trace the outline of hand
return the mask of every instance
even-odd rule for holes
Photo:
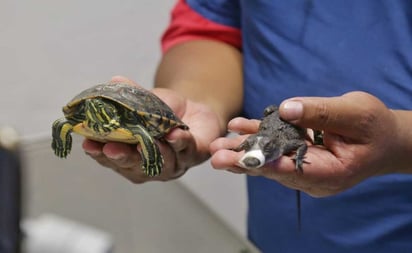
[[[83,148],[85,152],[103,166],[111,168],[131,181],[135,183],[143,183],[147,181],[165,181],[176,178],[184,174],[188,168],[197,164],[205,160],[209,157],[208,145],[220,135],[220,131],[217,117],[207,106],[187,100],[171,90],[163,89],[154,89],[151,91],[169,105],[176,114],[183,122],[189,126],[190,130],[186,131],[179,129],[175,129],[165,136],[165,142],[158,141],[157,143],[164,158],[164,165],[162,173],[158,176],[154,177],[149,177],[144,174],[141,168],[141,157],[135,145],[111,142],[105,144],[86,139],[83,141]],[[137,85],[137,84],[123,77],[117,76],[112,78],[112,82],[123,82],[132,85]]]
[[[256,170],[248,170],[238,167],[237,162],[243,154],[228,150],[240,144],[247,134],[256,133],[260,121],[241,118],[233,119],[228,125],[229,130],[243,134],[235,138],[219,138],[209,146],[212,154],[211,164],[217,169],[228,169],[234,172],[263,176],[275,180],[288,187],[301,190],[311,195],[320,197],[336,194],[372,176],[393,172],[395,166],[404,159],[405,153],[401,149],[402,137],[399,133],[399,124],[394,112],[390,110],[378,99],[366,93],[360,92],[351,92],[340,97],[326,98],[296,98],[285,101],[280,105],[280,114],[283,119],[302,127],[316,129],[324,131],[324,146],[310,145],[306,154],[303,168],[304,174],[296,172],[294,162],[290,157],[285,156]]]

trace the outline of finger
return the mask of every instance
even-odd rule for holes
[[[136,166],[140,164],[140,157],[139,153],[135,150],[133,152],[133,145],[112,142],[106,143],[102,143],[94,141],[87,139],[85,139],[83,143],[83,148],[87,154],[97,161],[102,165],[106,167],[115,168],[130,168]]]
[[[228,128],[230,132],[233,132],[241,134],[250,134],[255,133],[257,132],[259,127],[260,121],[255,119],[248,119],[240,117],[239,117],[232,119],[228,124]]]
[[[239,167],[238,162],[242,155],[241,153],[236,152],[228,150],[219,150],[212,155],[211,160],[211,164],[213,168],[218,169],[226,169]]]
[[[112,168],[110,167],[114,166],[111,162],[103,153],[103,148],[104,144],[87,139],[86,138],[83,142],[83,148],[86,154],[90,156],[90,157],[98,162],[101,166]]]
[[[108,168],[110,168],[116,171],[119,169],[110,159],[105,156],[103,152],[90,152],[86,151],[86,154],[89,156],[102,166]]]
[[[110,83],[124,83],[129,85],[136,86],[140,87],[140,85],[139,85],[135,82],[131,80],[126,77],[118,75],[111,77]]]
[[[356,138],[361,138],[367,135],[368,124],[373,124],[374,118],[374,112],[378,102],[380,107],[382,107],[382,103],[371,95],[361,92],[351,92],[339,97],[321,98],[317,97],[295,98],[284,101],[280,106],[280,114],[283,119],[300,126],[315,129],[319,129],[342,135],[347,137]]]
[[[103,150],[104,155],[118,168],[124,168],[128,169],[133,168],[138,168],[141,166],[141,162],[140,153],[136,151],[136,146],[122,143],[113,142],[109,142],[104,145]]]
[[[109,168],[121,175],[133,183],[138,184],[143,183],[149,181],[155,180],[155,178],[151,178],[144,174],[141,168],[140,154],[135,151],[130,156],[130,149],[133,150],[133,146],[124,144],[116,143],[109,143],[105,144],[85,139],[86,140],[82,143],[86,153],[104,167]]]
[[[262,167],[262,174],[266,177],[273,179],[288,187],[302,190],[313,196],[326,196],[337,193],[351,186],[355,175],[349,170],[346,169],[342,160],[338,159],[328,150],[319,146],[310,146],[304,160],[303,171],[301,172],[296,170],[294,161],[292,156],[283,156],[277,160]]]
[[[218,151],[212,155],[211,160],[211,164],[213,168],[221,170],[227,170],[233,173],[240,174],[246,174],[251,176],[255,176],[262,175],[262,171],[260,168],[254,169],[247,169],[242,167],[239,163],[239,161],[243,154],[242,152],[236,152],[229,150],[220,150]]]
[[[133,152],[133,145],[112,142],[106,143],[102,143],[94,141],[87,139],[85,139],[83,143],[83,148],[87,154],[97,161],[102,165],[106,167],[115,168],[125,168],[140,167],[140,157],[139,153],[135,150]]]
[[[91,139],[84,139],[82,146],[83,150],[88,154],[92,156],[97,156],[102,154],[103,153],[102,148],[103,150],[104,143],[102,143],[90,140]]]
[[[180,152],[186,149],[191,148],[189,149],[195,148],[196,143],[195,145],[194,139],[190,132],[189,131],[185,131],[181,129],[175,129],[169,133],[165,138],[168,143],[176,153]]]
[[[220,150],[229,150],[233,149],[237,147],[241,144],[243,140],[247,138],[247,135],[241,135],[243,136],[238,136],[231,138],[223,137],[219,138],[212,142],[209,146],[209,150],[211,154],[213,154]]]

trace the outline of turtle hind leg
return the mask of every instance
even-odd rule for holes
[[[145,128],[140,125],[132,126],[131,130],[134,134],[138,140],[140,145],[141,150],[140,150],[142,161],[142,169],[145,175],[152,177],[156,176],[160,174],[162,170],[164,162],[163,157],[154,139]]]
[[[71,134],[73,127],[73,123],[69,121],[64,118],[55,121],[52,126],[52,142],[51,146],[56,156],[60,157],[61,158],[66,158],[69,153],[70,153],[72,145],[72,139]]]

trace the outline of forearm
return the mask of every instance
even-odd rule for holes
[[[412,111],[400,110],[392,110],[395,116],[395,120],[397,127],[397,133],[393,135],[398,137],[396,139],[397,146],[394,152],[393,164],[397,166],[389,169],[393,169],[389,172],[412,173],[412,132],[411,128],[412,124]],[[388,135],[392,135],[394,133],[388,133]]]
[[[236,115],[240,113],[243,97],[242,64],[242,57],[240,52],[235,48],[225,44],[218,42],[206,40],[198,40],[183,43],[175,46],[167,51],[163,57],[157,71],[155,79],[155,87],[160,88],[167,88],[177,91],[188,99],[208,106],[218,115],[219,119],[221,132],[225,131],[227,122]]]

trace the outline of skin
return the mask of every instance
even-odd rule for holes
[[[301,190],[313,196],[322,197],[336,194],[355,185],[369,177],[391,173],[412,173],[412,132],[409,128],[412,124],[412,111],[389,110],[382,102],[372,95],[362,92],[353,92],[332,98],[309,97],[292,98],[283,102],[280,106],[280,116],[285,120],[302,127],[324,130],[324,147],[309,144],[305,159],[310,163],[304,165],[304,174],[296,173],[294,161],[285,156],[257,170],[245,170],[237,165],[242,153],[229,150],[239,145],[248,135],[256,132],[260,121],[241,118],[232,118],[239,114],[242,106],[243,98],[241,53],[236,49],[223,43],[203,40],[179,44],[170,49],[163,57],[157,72],[153,92],[166,102],[189,127],[190,131],[175,130],[166,136],[167,143],[160,143],[160,148],[165,160],[164,172],[159,177],[149,178],[142,174],[140,157],[134,147],[126,144],[114,143],[103,144],[87,140],[83,144],[84,151],[102,165],[110,168],[135,183],[141,183],[153,180],[167,181],[183,175],[187,169],[203,161],[211,156],[211,164],[216,169],[265,177],[275,180],[288,187]],[[241,134],[234,138],[218,137],[225,134],[227,130]],[[123,77],[114,77],[112,81],[124,81],[134,85],[135,83]]]

